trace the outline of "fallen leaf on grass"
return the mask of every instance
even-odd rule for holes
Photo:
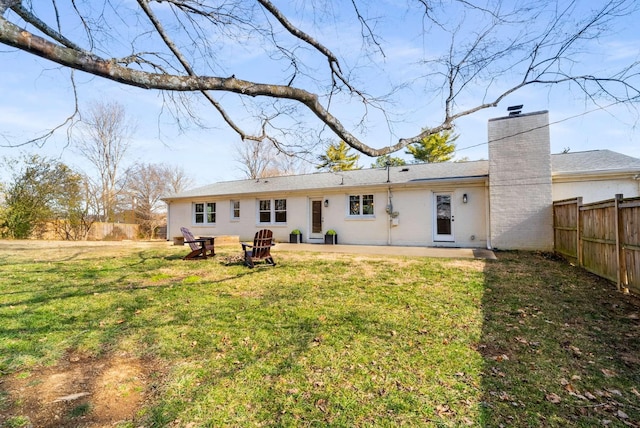
[[[315,405],[321,412],[326,413],[328,404],[327,400],[323,399],[318,399],[315,404]]]
[[[436,406],[436,414],[439,416],[450,415],[453,413],[449,406],[445,404],[444,405],[440,404]]]
[[[511,401],[511,398],[508,393],[502,391],[498,394],[498,398],[503,401]]]
[[[569,348],[575,356],[579,356],[582,355],[582,352],[579,348],[572,345],[570,345]]]
[[[619,418],[624,419],[628,419],[629,417],[626,413],[621,410],[618,410],[617,415]]]
[[[606,369],[601,369],[601,371],[605,376],[606,377],[613,377],[617,376],[616,372],[612,370]]]
[[[504,372],[502,372],[495,367],[492,367],[491,370],[493,374],[499,377],[504,377],[506,376]]]
[[[546,395],[546,399],[550,402],[556,404],[560,403],[561,401],[561,397],[554,393],[550,393]]]

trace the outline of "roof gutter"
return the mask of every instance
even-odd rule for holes
[[[391,187],[395,188],[416,187],[428,182],[436,184],[477,182],[488,179],[488,174],[472,176],[463,176],[439,178],[434,178],[414,179],[406,181],[388,183],[384,182],[364,184],[360,183],[356,184],[348,184],[313,188],[293,189],[261,189],[258,191],[239,193],[228,193],[176,196],[170,196],[160,199],[168,203],[172,201],[187,200],[192,201],[214,197],[219,198],[240,198],[266,196],[275,194],[282,195],[294,195],[299,194],[308,195],[318,193],[318,195],[329,192],[348,192],[355,191],[362,192],[363,189],[373,189],[378,188],[381,190]]]
[[[560,181],[563,180],[577,180],[581,178],[588,179],[593,179],[599,177],[611,179],[612,178],[619,178],[636,179],[636,176],[640,175],[640,168],[633,169],[629,168],[622,169],[607,169],[583,171],[562,171],[552,172],[552,179]]]

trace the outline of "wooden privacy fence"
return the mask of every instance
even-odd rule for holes
[[[92,224],[87,236],[87,240],[134,240],[138,238],[138,230],[139,226],[137,224],[123,223],[117,223],[97,222]]]
[[[123,223],[94,222],[90,226],[89,230],[86,232],[86,236],[75,239],[94,240],[134,240],[138,239],[139,229],[139,224]],[[56,232],[56,226],[60,227],[60,223],[49,222],[45,231],[35,238],[44,239],[66,239]]]
[[[553,202],[554,232],[554,245],[555,251],[576,261],[578,265],[595,274],[615,282],[620,291],[630,291],[640,296],[640,198],[625,198],[620,194],[613,199],[587,204],[582,204],[582,197]]]

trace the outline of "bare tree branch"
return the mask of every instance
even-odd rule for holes
[[[568,84],[580,88],[590,102],[597,103],[600,98],[635,104],[640,98],[640,64],[637,58],[617,69],[589,70],[581,60],[586,45],[614,27],[619,18],[635,16],[640,7],[634,0],[610,0],[596,4],[567,0],[543,0],[525,3],[497,2],[475,0],[433,1],[418,0],[417,7],[411,3],[407,5],[407,14],[421,13],[425,41],[430,47],[415,56],[412,80],[432,89],[443,112],[441,119],[414,125],[420,132],[382,148],[374,148],[355,135],[349,126],[360,127],[368,118],[370,105],[375,107],[390,130],[393,111],[384,96],[370,93],[369,76],[359,78],[360,69],[383,70],[389,49],[383,49],[386,43],[377,26],[384,17],[368,18],[360,0],[352,0],[346,9],[355,10],[355,26],[341,26],[339,31],[350,32],[374,49],[375,58],[361,53],[353,63],[342,54],[339,42],[320,41],[325,35],[294,14],[295,6],[277,6],[270,0],[230,0],[222,3],[197,0],[155,0],[158,5],[152,9],[149,0],[137,0],[137,4],[81,3],[69,0],[68,9],[74,20],[58,9],[65,2],[52,0],[53,18],[38,9],[39,3],[15,0],[0,0],[0,43],[46,59],[61,65],[130,86],[166,91],[170,94],[200,93],[220,114],[224,122],[244,140],[269,141],[282,151],[286,144],[277,137],[287,135],[283,126],[300,126],[295,114],[278,114],[281,105],[304,107],[338,138],[360,152],[375,157],[397,151],[432,134],[451,129],[457,119],[496,106],[507,97],[527,86]],[[243,45],[252,43],[279,67],[281,74],[262,78],[262,72],[239,76],[221,50],[231,41]],[[213,91],[234,94],[242,105],[252,105],[259,132],[247,132],[231,116],[230,101],[225,97],[225,109],[213,95]],[[114,29],[134,22],[136,31],[130,40],[118,40]],[[350,117],[352,103],[346,114],[335,100],[357,102],[357,118]],[[480,87],[485,95],[472,104],[465,97]],[[416,110],[429,110],[431,97],[427,103],[418,95]],[[398,80],[388,95],[405,84]],[[17,17],[27,22],[27,28],[21,28]],[[265,100],[270,102],[257,104],[252,100]],[[195,117],[197,113],[187,109],[189,116]]]
[[[162,25],[148,5],[148,0],[137,0],[139,4],[158,32],[164,42],[182,65],[189,76],[196,76],[195,72],[187,60],[182,53],[171,39],[164,29]],[[235,132],[239,134],[242,140],[248,139],[258,141],[264,139],[264,133],[260,136],[250,135],[246,133],[235,123],[217,100],[207,91],[202,90],[201,93],[218,111],[224,120]]]
[[[282,85],[264,84],[237,79],[233,76],[228,78],[201,76],[183,76],[152,73],[119,66],[114,59],[106,60],[85,52],[79,52],[50,42],[12,24],[4,19],[0,19],[0,40],[9,45],[68,67],[80,70],[121,83],[146,89],[158,89],[172,91],[225,91],[252,97],[263,96],[293,100],[303,104],[342,139],[353,148],[372,157],[376,157],[402,149],[407,145],[420,140],[422,136],[399,140],[397,144],[381,149],[374,149],[363,143],[347,130],[338,119],[322,106],[317,95],[302,89]],[[436,132],[450,128],[450,124],[444,124],[436,128]]]

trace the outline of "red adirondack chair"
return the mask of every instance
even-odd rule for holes
[[[205,237],[195,238],[188,228],[184,227],[181,227],[181,231],[185,239],[185,243],[189,244],[192,251],[183,258],[186,260],[205,259],[209,256],[215,256],[215,250],[214,245],[215,237]]]
[[[270,253],[271,247],[275,245],[272,237],[273,235],[271,230],[264,229],[257,232],[254,238],[253,245],[246,243],[241,243],[244,255],[244,260],[246,265],[252,269],[254,266],[254,262],[263,260],[268,264],[275,266],[275,262]]]

